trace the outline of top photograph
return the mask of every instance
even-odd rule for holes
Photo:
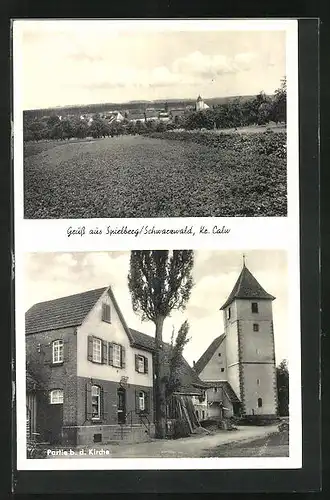
[[[287,34],[285,29],[250,29],[239,29],[209,27],[206,21],[182,23],[170,21],[80,21],[14,20],[14,109],[19,106],[21,119],[20,134],[15,133],[14,142],[21,143],[22,158],[14,158],[16,175],[22,175],[24,218],[33,219],[224,217],[287,217]]]

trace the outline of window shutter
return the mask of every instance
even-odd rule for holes
[[[148,373],[148,358],[146,357],[144,357],[144,373]]]
[[[124,346],[121,346],[121,368],[125,368],[126,364],[126,351]]]
[[[137,371],[139,371],[138,368],[138,356],[139,355],[135,354],[135,371],[139,372]]]
[[[93,359],[93,336],[91,335],[89,335],[87,339],[87,359],[90,361],[94,360]]]
[[[108,416],[107,396],[107,392],[102,386],[101,391],[101,418],[105,420],[107,420]]]
[[[113,344],[111,343],[109,343],[109,358],[108,363],[113,366]]]
[[[108,348],[107,341],[103,341],[102,339],[102,363],[105,364],[107,363],[107,350]]]
[[[64,340],[63,343],[63,362],[65,362],[65,363],[69,361],[69,342],[68,340]]]
[[[145,394],[145,413],[149,413],[149,391],[146,391]]]
[[[46,344],[43,346],[44,356],[44,364],[51,364],[52,362],[52,343],[48,343],[50,344]]]
[[[91,387],[91,383],[87,381],[86,386],[85,402],[86,408],[86,420],[90,420],[92,417],[92,406]]]
[[[139,413],[140,412],[139,405],[139,391],[136,390],[135,393],[135,407],[136,413]]]

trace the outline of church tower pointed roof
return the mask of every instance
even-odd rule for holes
[[[199,95],[197,99],[197,103],[198,102],[203,100],[201,96]]]
[[[276,298],[264,290],[264,289],[258,282],[246,266],[244,261],[242,270],[236,282],[232,291],[226,301],[219,310],[225,309],[228,305],[236,299],[264,299],[273,300]]]

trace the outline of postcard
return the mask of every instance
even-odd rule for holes
[[[94,470],[298,469],[302,467],[302,435],[300,325],[298,86],[298,24],[296,20],[46,20],[17,19],[13,23],[15,271],[17,470]]]

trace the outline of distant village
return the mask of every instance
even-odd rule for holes
[[[81,139],[89,137],[97,138],[128,134],[141,134],[153,132],[162,132],[175,129],[194,130],[206,130],[236,128],[241,126],[260,125],[265,125],[270,122],[281,123],[286,122],[286,83],[284,79],[281,87],[272,97],[262,92],[255,96],[232,97],[207,99],[206,103],[200,94],[195,101],[135,102],[108,106],[104,104],[56,108],[45,110],[25,110],[23,116],[24,141],[34,141],[54,139],[61,140],[75,138]]]
[[[138,107],[133,104],[127,104],[127,109],[122,109],[124,105],[120,105],[120,109],[102,109],[102,111],[79,112],[79,108],[69,108],[70,112],[66,113],[64,108],[60,108],[60,112],[57,114],[54,108],[51,112],[40,116],[40,112],[37,110],[26,111],[25,115],[28,120],[38,119],[46,121],[52,118],[58,119],[61,121],[66,119],[71,120],[79,119],[90,125],[94,121],[98,119],[104,120],[110,124],[115,123],[130,122],[134,123],[138,122],[157,121],[165,122],[176,121],[186,113],[193,111],[198,111],[210,109],[209,105],[205,103],[200,94],[194,103],[181,106],[175,106],[166,102],[161,104],[159,103],[154,106],[144,106],[140,102]]]

